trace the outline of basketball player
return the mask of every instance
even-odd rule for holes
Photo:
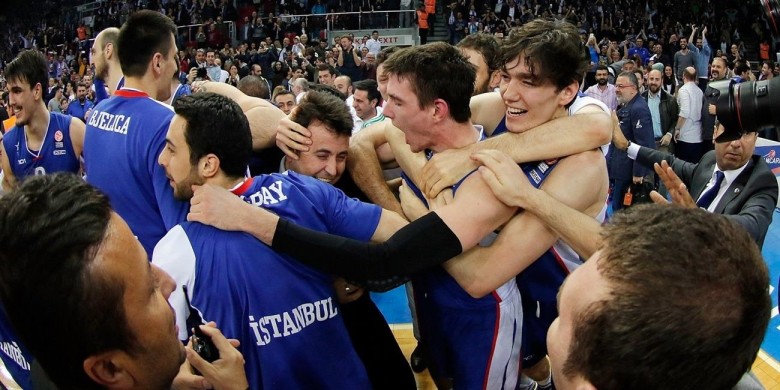
[[[349,339],[332,286],[332,276],[283,258],[266,245],[246,234],[222,230],[197,223],[186,222],[174,227],[155,248],[153,262],[169,273],[179,285],[186,285],[192,306],[207,320],[216,321],[226,336],[240,339],[250,389],[267,388],[311,389],[318,388],[361,389],[371,388],[366,372]],[[158,161],[166,171],[175,196],[183,201],[192,197],[192,185],[209,184],[232,190],[230,196],[251,208],[266,207],[304,226],[361,240],[383,240],[407,222],[398,215],[348,197],[330,185],[311,177],[292,172],[245,178],[246,167],[251,151],[251,138],[247,120],[236,103],[214,93],[200,93],[179,99],[175,104],[176,114],[168,130],[165,147]],[[177,314],[181,340],[186,337],[186,306],[183,290],[177,289],[170,298]]]
[[[499,246],[507,253],[492,259],[488,256],[466,257],[446,267],[426,273],[425,293],[433,310],[429,311],[427,330],[435,338],[440,355],[433,360],[439,365],[434,377],[440,382],[453,377],[455,386],[463,388],[505,386],[514,387],[519,375],[520,312],[514,277],[551,247],[557,238],[529,214],[521,214],[523,218],[513,220],[509,234],[501,242],[512,241]],[[385,68],[390,75],[387,106],[397,127],[404,129],[401,139],[405,139],[413,151],[431,150],[427,154],[475,143],[479,133],[468,121],[468,97],[473,86],[474,71],[455,48],[435,44],[407,49],[390,57]],[[275,217],[245,210],[230,220],[216,223],[240,226],[268,243],[324,270],[352,278],[382,278],[394,273],[407,274],[424,267],[414,261],[432,256],[447,258],[439,249],[451,253],[452,248],[436,247],[431,241],[426,248],[419,247],[409,253],[402,250],[403,256],[374,252],[369,249],[344,253],[338,249],[349,244],[342,240],[334,242],[332,236],[313,245],[318,239],[285,222],[275,226]],[[512,216],[515,210],[498,206],[479,174],[467,176],[459,185],[453,202],[424,217],[426,224],[438,216],[458,238],[462,248],[469,248]],[[559,162],[544,184],[573,207],[587,209],[595,215],[603,206],[604,191],[599,184],[606,181],[602,154],[594,152],[566,158]],[[565,108],[576,96],[578,76],[574,69],[569,84],[559,88],[551,82],[538,92],[541,96],[525,109],[532,127],[548,120],[545,115],[565,115]],[[196,192],[191,215],[194,220],[213,220],[216,208],[205,195],[199,199]],[[421,105],[411,85],[420,85],[420,76],[413,72],[425,72],[427,90],[421,96],[434,96],[433,101]],[[428,56],[437,58],[432,62],[448,71],[420,69],[419,64],[427,64]],[[528,66],[518,58],[512,59],[522,71]],[[433,237],[436,229],[428,229],[424,236]],[[480,307],[478,315],[464,307]],[[447,74],[439,78],[431,78],[430,74]],[[422,219],[411,224],[409,228],[419,226]],[[469,84],[452,83],[452,78]],[[574,31],[576,46],[580,38]],[[396,263],[385,262],[393,256]],[[330,262],[330,258],[339,258],[339,262]],[[468,319],[475,314],[480,320]],[[539,165],[534,169],[548,171]],[[475,281],[475,273],[483,277]],[[541,30],[550,31],[546,24]],[[472,328],[478,322],[480,329]]]
[[[169,18],[156,12],[145,10],[132,14],[120,30],[117,42],[119,60],[125,79],[125,86],[117,91],[113,97],[98,104],[88,121],[84,146],[87,180],[108,195],[116,212],[125,219],[150,256],[154,246],[169,229],[185,219],[188,205],[175,199],[164,171],[156,161],[165,144],[165,134],[173,116],[172,108],[162,102],[171,96],[171,77],[177,70],[175,36],[176,27]],[[252,121],[253,141],[256,148],[270,144],[278,120],[283,115],[277,108],[262,100],[249,98],[226,84],[220,93],[238,101]]]
[[[95,67],[95,78],[94,82],[95,94],[95,104],[107,98],[123,87],[125,80],[122,72],[117,49],[117,42],[120,30],[115,27],[109,27],[100,32],[97,36],[90,50],[90,57],[92,65]],[[108,93],[105,92],[108,87]]]
[[[9,105],[13,107],[16,117],[16,125],[6,133],[2,142],[4,152],[0,161],[4,174],[3,187],[4,191],[10,191],[18,185],[18,181],[30,175],[40,175],[62,171],[75,173],[81,170],[79,158],[82,152],[85,128],[84,123],[62,114],[48,112],[44,98],[44,89],[48,79],[46,60],[42,54],[36,51],[24,51],[6,67],[6,75],[9,94]]]

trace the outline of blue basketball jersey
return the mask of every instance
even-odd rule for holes
[[[216,322],[226,337],[240,339],[240,349],[246,361],[245,368],[251,389],[367,389],[371,386],[364,368],[349,339],[332,286],[332,277],[276,252],[247,233],[222,231],[202,224],[185,222],[171,230],[160,242],[155,249],[153,262],[168,272],[179,285],[187,285],[192,305],[201,313],[204,320]],[[378,226],[381,208],[349,198],[337,189],[310,177],[290,172],[283,174],[263,175],[248,179],[233,191],[248,203],[265,208],[301,226],[363,241],[369,240]],[[176,312],[181,338],[185,339],[187,309],[182,290],[178,289],[169,299]]]
[[[23,126],[15,126],[5,134],[3,141],[4,148],[9,160],[12,172],[18,181],[28,176],[59,172],[79,172],[80,167],[79,158],[74,152],[70,134],[71,117],[58,113],[49,113],[49,125],[44,136],[43,143],[38,150],[31,150],[28,146]]]
[[[117,91],[114,96],[102,101],[95,107],[86,127],[84,154],[87,181],[108,195],[113,209],[124,219],[150,256],[154,247],[170,228],[185,220],[189,204],[175,199],[164,169],[156,162],[165,144],[165,139],[168,127],[174,114],[170,106],[152,99],[146,94],[137,90],[123,89]]]
[[[0,306],[0,358],[8,371],[16,383],[24,389],[32,389],[32,382],[30,372],[33,357],[20,342],[8,319],[4,309]]]

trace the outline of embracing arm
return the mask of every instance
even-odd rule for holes
[[[583,108],[575,115],[555,119],[522,133],[506,133],[472,145],[462,149],[438,153],[423,167],[421,188],[429,197],[433,197],[443,189],[449,187],[466,174],[478,166],[467,157],[473,152],[486,149],[496,149],[506,153],[517,163],[557,158],[597,148],[611,141],[612,123],[610,116],[595,104]]]
[[[2,183],[1,182],[3,192],[9,192],[16,188],[17,184],[17,180],[11,168],[9,157],[6,152],[4,144],[2,140],[0,140],[0,168],[4,174],[3,176]]]
[[[445,268],[469,294],[475,297],[481,297],[491,292],[524,270],[553,245],[560,235],[583,255],[596,250],[600,244],[600,226],[594,218],[604,205],[607,186],[604,159],[600,152],[592,151],[565,158],[558,164],[543,185],[543,190],[535,190],[539,193],[545,192],[549,198],[540,203],[546,207],[524,211],[517,215],[505,226],[491,246],[475,248],[444,264]],[[525,186],[531,187],[519,169],[513,168],[510,178],[525,180]],[[524,199],[515,203],[533,207],[539,205]],[[555,205],[565,205],[567,209],[552,209]],[[506,159],[506,167],[511,167],[511,161]],[[481,174],[485,173],[486,169],[480,169]],[[570,219],[568,214],[576,218]]]
[[[391,149],[387,144],[385,126],[390,121],[384,121],[364,129],[357,135],[353,137],[350,143],[349,155],[347,162],[349,172],[355,183],[368,197],[374,203],[384,208],[403,215],[402,207],[385,182],[383,175],[381,164],[386,162],[393,161],[394,157]]]

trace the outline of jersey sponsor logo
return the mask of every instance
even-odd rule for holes
[[[25,358],[16,342],[0,342],[0,350],[11,359],[24,370],[29,371],[30,369],[30,364]]]
[[[17,161],[18,165],[22,165],[26,164],[26,159],[20,159]]]
[[[99,129],[126,135],[130,125],[131,117],[126,117],[125,115],[117,114],[112,114],[100,111],[94,111],[90,117],[88,123],[88,125],[95,127]]]
[[[68,153],[64,150],[60,150],[55,150],[53,151],[53,155],[57,156],[60,155],[65,155]]]
[[[636,129],[640,129],[642,128],[641,121],[642,120],[638,120],[635,126]]]
[[[266,187],[262,187],[256,192],[249,195],[243,195],[240,197],[252,205],[262,206],[276,204],[286,200],[288,197],[284,194],[282,181],[277,181]]]
[[[64,143],[62,142],[55,142],[55,148],[64,148]]]
[[[263,316],[256,320],[254,316],[248,316],[249,325],[253,331],[256,338],[256,345],[261,346],[267,345],[276,338],[288,337],[297,333],[315,322],[323,322],[333,318],[338,314],[338,308],[332,303],[332,296],[328,298],[313,302],[304,303],[288,311],[277,314]]]
[[[538,173],[534,170],[533,170],[529,172],[534,181],[537,186],[540,182],[541,184],[542,179]]]
[[[54,135],[54,137],[55,141],[59,142],[63,141],[64,136],[61,130],[57,130]]]

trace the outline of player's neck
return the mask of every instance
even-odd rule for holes
[[[220,170],[220,174],[211,178],[205,179],[205,184],[209,184],[224,188],[229,190],[236,187],[242,183],[246,178],[242,176],[240,177],[229,177],[225,175]]]
[[[104,81],[109,90],[111,95],[115,94],[119,82],[123,76],[119,63],[115,64],[111,64],[113,65],[109,67],[109,73]]]
[[[145,93],[149,95],[153,99],[158,100],[158,94],[156,82],[150,74],[149,76],[137,77],[131,77],[125,76],[125,83],[124,88],[136,89]]]
[[[433,132],[435,139],[435,144],[429,148],[435,152],[440,152],[451,149],[458,149],[478,142],[478,133],[470,120],[463,123],[458,123],[450,119],[438,126]]]
[[[49,122],[49,112],[45,105],[39,104],[35,106],[35,110],[32,114],[29,122],[25,127],[25,131],[27,134],[28,138],[35,139],[41,139],[46,132]]]

